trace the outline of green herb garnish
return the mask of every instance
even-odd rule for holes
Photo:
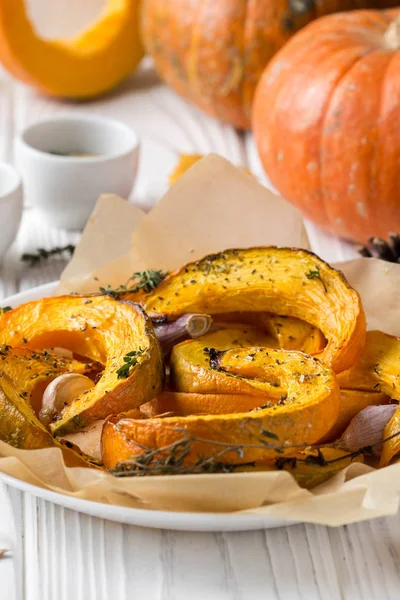
[[[114,297],[115,299],[119,299],[122,294],[127,293],[136,293],[142,290],[146,293],[150,293],[152,291],[164,280],[168,273],[161,270],[150,269],[140,272],[136,272],[130,277],[126,283],[116,288],[113,288],[109,285],[99,288],[101,293]],[[136,282],[135,285],[129,285],[133,282]]]
[[[75,250],[75,245],[69,244],[63,247],[55,247],[49,250],[42,248],[37,248],[37,253],[24,253],[21,257],[21,262],[27,262],[29,267],[35,266],[39,264],[43,261],[50,259],[51,257],[63,255],[64,253],[68,253],[71,257]]]
[[[327,287],[321,276],[319,266],[315,265],[315,270],[310,269],[310,271],[309,272],[305,274],[308,280],[316,279],[319,279],[321,282],[323,286],[325,293],[327,293]]]
[[[1,308],[0,309],[0,314],[2,314],[10,311],[11,309],[12,311],[12,307],[10,306],[6,306]]]
[[[118,379],[125,378],[129,378],[130,369],[138,363],[138,357],[144,353],[144,350],[139,347],[139,350],[135,351],[131,351],[123,357],[124,364],[116,371]]]

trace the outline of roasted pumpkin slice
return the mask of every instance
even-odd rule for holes
[[[321,354],[321,359],[338,373],[351,367],[359,357],[365,340],[365,318],[360,298],[356,291],[351,288],[342,275],[313,254],[303,250],[270,247],[239,250],[228,250],[189,264],[167,277],[156,290],[140,302],[151,319],[175,319],[183,313],[188,312],[215,314],[241,311],[248,312],[265,311],[300,319],[313,325],[322,332],[328,342]]]
[[[288,453],[272,462],[268,461],[255,463],[254,466],[250,465],[236,468],[234,472],[248,471],[252,472],[257,471],[269,471],[284,470],[290,473],[301,487],[311,489],[325,482],[337,474],[353,462],[363,462],[363,455],[352,458],[347,451],[334,448],[327,447],[322,449],[300,451]]]
[[[380,463],[381,467],[388,465],[392,460],[400,454],[400,406],[396,411],[384,430],[383,439],[387,440],[382,446],[382,451]]]
[[[86,363],[71,359],[46,351],[35,351],[25,348],[11,347],[4,344],[0,349],[0,377],[2,377],[2,384],[6,389],[8,380],[18,387],[19,393],[32,407],[37,415],[40,410],[43,393],[48,384],[55,378],[66,373],[74,373],[92,377],[102,370],[100,363]]]
[[[46,386],[56,377],[65,373],[71,372],[89,375],[93,372],[93,366],[45,352],[36,352],[23,348],[13,348],[3,345],[0,349],[0,440],[22,449],[34,449],[54,446],[55,442],[35,414],[39,411],[41,397]]]
[[[272,336],[277,343],[277,347],[288,350],[297,350],[305,352],[308,354],[317,354],[322,351],[326,343],[325,338],[319,330],[308,323],[295,318],[263,312],[237,312],[217,315],[213,318],[216,324],[223,323],[242,323],[255,326]]]
[[[65,408],[59,419],[51,424],[51,431],[58,436],[76,431],[96,420],[104,418],[111,414],[139,406],[161,391],[163,382],[163,367],[161,351],[151,323],[139,305],[127,302],[121,302],[107,296],[89,297],[63,296],[44,299],[23,305],[2,315],[0,322],[0,342],[15,345],[25,344],[28,348],[59,347],[66,348],[79,355],[98,361],[104,365],[104,370],[97,384]]]
[[[380,331],[367,331],[366,342],[361,356],[358,362],[350,369],[340,374],[338,378],[340,387],[348,389],[381,392],[395,399],[400,400],[400,338],[395,337],[384,333]]]
[[[247,383],[249,388],[264,393],[264,404],[247,412],[227,414],[197,415],[178,417],[135,419],[112,417],[104,425],[102,439],[102,453],[105,466],[111,469],[121,462],[127,461],[144,452],[143,448],[160,451],[160,458],[168,456],[167,447],[185,441],[186,446],[184,464],[195,464],[199,457],[216,457],[225,463],[238,464],[277,457],[276,445],[284,448],[293,444],[312,444],[322,437],[334,424],[339,412],[340,392],[334,372],[320,361],[301,353],[261,348],[230,349],[218,354],[210,368],[223,378]],[[276,384],[285,393],[284,397],[276,398]],[[231,447],[221,447],[221,443]]]
[[[340,438],[341,435],[354,417],[362,410],[367,407],[373,405],[382,405],[390,403],[390,399],[386,394],[374,392],[368,392],[353,390],[341,389],[340,409],[338,417],[336,422],[332,429],[320,441],[324,443],[328,442],[332,442]]]
[[[203,415],[212,414],[228,414],[238,412],[246,412],[260,407],[263,403],[263,397],[254,395],[222,393],[220,394],[207,394],[164,391],[148,402],[140,407],[142,414],[147,417],[166,416],[185,416],[199,414]]]

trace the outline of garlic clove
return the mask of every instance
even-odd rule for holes
[[[365,447],[377,444],[383,439],[384,429],[398,408],[397,404],[389,405],[375,405],[369,406],[360,411],[350,422],[339,441],[335,445],[353,452]]]
[[[84,375],[73,373],[68,373],[55,378],[47,387],[43,395],[42,403],[42,407],[39,413],[39,420],[47,427],[56,415],[60,414],[65,407],[71,403],[84,392],[94,387],[93,381]]]
[[[98,420],[85,427],[79,432],[66,435],[59,439],[63,441],[70,442],[79,448],[86,455],[98,460],[101,460],[101,437],[103,426],[106,420]]]
[[[193,339],[201,336],[208,332],[212,323],[212,316],[205,314],[193,313],[189,313],[183,315],[174,321],[160,324],[155,324],[154,329],[159,342],[165,355],[171,351],[173,346],[179,342],[192,338]]]

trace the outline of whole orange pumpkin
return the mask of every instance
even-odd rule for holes
[[[157,71],[163,79],[181,95],[208,113],[241,129],[250,127],[251,108],[254,91],[265,65],[295,32],[314,19],[329,13],[360,8],[395,5],[398,0],[169,0],[144,0],[142,8],[142,32],[147,51],[153,57]]]
[[[362,11],[328,16],[311,24],[299,33],[277,54],[264,71],[256,92],[253,110],[253,128],[262,163],[273,184],[283,196],[302,210],[305,216],[326,230],[348,239],[364,243],[371,236],[387,237],[390,231],[400,231],[400,8],[389,11]]]

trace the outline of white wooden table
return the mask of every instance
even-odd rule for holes
[[[400,521],[398,516],[335,529],[305,525],[249,533],[184,533],[146,529],[109,522],[79,514],[8,488],[15,520],[17,545],[12,561],[16,574],[18,600],[105,600],[152,599],[187,600],[332,599],[394,600],[400,598]],[[141,206],[151,206],[165,189],[165,175],[174,164],[179,152],[218,152],[238,164],[250,166],[256,173],[260,172],[251,138],[238,136],[233,130],[201,115],[155,81],[154,76],[148,71],[135,77],[110,98],[84,105],[73,106],[44,99],[0,75],[0,160],[12,160],[12,142],[14,134],[31,121],[73,112],[95,113],[116,117],[135,127],[142,139],[142,155],[140,175],[133,197]],[[0,298],[58,278],[65,264],[62,260],[55,260],[41,268],[29,269],[18,260],[22,252],[33,251],[39,246],[48,248],[78,241],[80,234],[49,229],[36,212],[28,207],[25,211],[21,230],[0,271]],[[310,231],[314,250],[329,260],[341,260],[352,255],[349,248],[320,234],[311,227]],[[7,593],[0,580],[0,600],[8,600]],[[87,2],[88,15],[98,0]]]

